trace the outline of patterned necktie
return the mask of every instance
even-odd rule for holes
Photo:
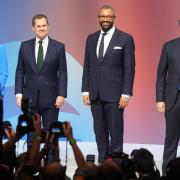
[[[44,42],[40,40],[39,42],[39,46],[37,60],[37,67],[38,71],[40,71],[42,67],[43,63],[43,49],[42,42]]]
[[[98,61],[101,62],[102,62],[103,58],[104,50],[104,36],[108,34],[107,33],[103,33],[102,36],[100,43],[98,55]]]

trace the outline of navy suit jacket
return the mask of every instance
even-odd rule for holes
[[[16,71],[15,86],[15,94],[20,93],[24,96],[28,96],[31,100],[31,105],[32,107],[36,106],[37,102],[37,95],[39,94],[39,103],[42,107],[49,108],[54,107],[55,99],[56,101],[57,96],[61,96],[66,97],[67,95],[67,70],[66,63],[65,48],[63,44],[50,38],[49,39],[48,47],[41,71],[39,73],[36,65],[35,52],[35,38],[21,43]]]
[[[176,38],[178,39],[171,40],[164,44],[161,54],[160,61],[158,67],[157,75],[156,88],[156,101],[159,102],[165,102],[166,108],[166,110],[170,110],[173,106],[175,102],[179,88],[180,88],[180,38]]]
[[[113,35],[105,54],[102,62],[98,62],[96,51],[97,44],[100,33],[100,31],[94,33],[88,36],[86,43],[85,55],[83,75],[82,82],[82,92],[90,92],[90,101],[96,100],[99,93],[100,98],[105,101],[110,102],[119,102],[121,94],[132,95],[132,91],[135,71],[135,57],[134,52],[135,48],[134,43],[132,36],[126,33],[116,29]]]

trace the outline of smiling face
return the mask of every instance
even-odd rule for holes
[[[103,8],[101,9],[100,9],[98,17],[99,19],[99,23],[103,31],[106,32],[112,28],[114,24],[115,16],[113,9],[109,8],[107,9]]]
[[[34,23],[32,28],[35,34],[38,38],[42,40],[43,39],[48,35],[49,30],[49,26],[46,18],[42,18],[40,19],[36,19],[35,18]]]

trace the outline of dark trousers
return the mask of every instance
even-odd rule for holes
[[[119,109],[118,107],[118,103],[106,102],[98,98],[98,99],[92,102],[91,103],[91,111],[93,116],[94,122],[94,129],[98,151],[98,161],[100,162],[104,161],[109,153],[113,153],[115,152],[119,153],[123,151],[123,124],[123,115],[124,109]]]
[[[54,122],[58,121],[59,109],[53,108],[43,108],[39,107],[41,108],[31,108],[32,113],[33,112],[36,112],[40,114],[42,121],[42,127],[44,131],[49,131],[50,125]]]
[[[37,100],[37,105],[35,107],[31,107],[30,110],[32,112],[36,112],[40,114],[42,122],[42,129],[47,132],[49,131],[50,127],[50,125],[54,122],[58,121],[59,109],[57,109],[54,107],[50,108],[46,108],[42,107],[39,103],[39,95],[38,93]],[[56,139],[54,148],[53,150],[51,149],[48,150],[48,155],[47,153],[48,158],[47,159],[49,163],[52,162],[59,161],[59,152],[58,139]],[[33,135],[35,133],[31,132],[30,132],[27,137],[27,145],[30,146],[32,145]]]
[[[38,112],[37,109],[31,109],[35,112],[39,113],[41,115],[42,123],[42,129],[46,132],[48,132],[51,124],[54,122],[58,121],[58,119],[59,109],[53,108],[54,109],[44,108],[39,108]],[[59,152],[58,139],[55,140],[55,145],[53,150],[51,149],[48,150],[47,159],[48,163],[52,162],[56,162],[60,160],[59,157]],[[32,136],[31,134],[30,136]]]
[[[162,172],[165,173],[167,168],[168,163],[173,159],[176,158],[178,145],[179,140],[180,136],[180,92],[178,92],[177,98],[175,103],[173,107],[170,111],[166,111],[165,115],[166,121],[166,134],[164,147],[163,162],[162,168]]]

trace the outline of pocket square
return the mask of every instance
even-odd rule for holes
[[[122,49],[122,47],[120,46],[116,46],[112,49]]]

